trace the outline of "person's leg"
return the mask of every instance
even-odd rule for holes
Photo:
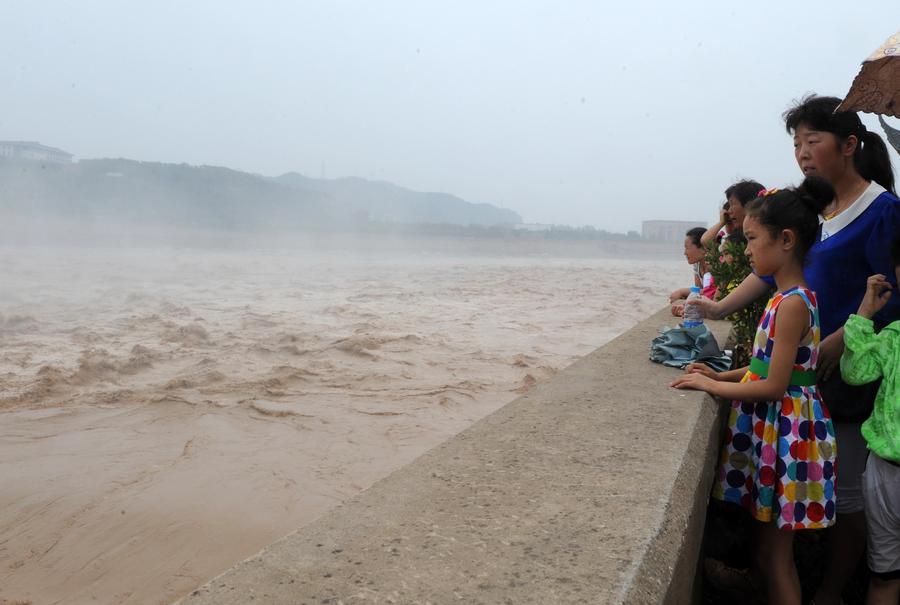
[[[766,523],[759,523],[757,529],[757,566],[764,579],[769,605],[801,605],[801,587],[793,556],[793,532],[788,530],[779,530],[775,521]]]
[[[897,605],[900,600],[900,467],[886,461],[873,452],[870,456],[863,478],[863,492],[867,525],[868,564],[871,574],[868,591],[867,605]]]
[[[845,513],[838,513],[836,524],[828,530],[827,548],[825,555],[825,570],[821,584],[818,588],[814,599],[815,605],[838,605],[841,601],[841,594],[844,587],[853,575],[865,550],[866,530],[866,520],[863,512]]]
[[[815,594],[814,605],[839,605],[843,589],[854,573],[865,550],[866,538],[865,515],[863,511],[861,478],[865,467],[868,449],[860,430],[862,424],[854,423],[834,422],[837,445],[838,464],[837,473],[837,522],[829,531],[823,579]]]
[[[870,580],[868,590],[866,605],[897,605],[900,601],[900,579],[886,580],[873,576]]]

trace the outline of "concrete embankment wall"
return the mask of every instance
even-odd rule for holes
[[[185,597],[182,605],[365,603],[688,603],[696,599],[695,573],[707,498],[717,449],[722,406],[702,393],[671,390],[666,384],[679,372],[648,361],[649,342],[663,325],[674,325],[665,309],[535,388],[309,525],[276,542]],[[723,343],[728,325],[714,322],[712,329]]]

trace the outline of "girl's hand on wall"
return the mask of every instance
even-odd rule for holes
[[[702,363],[690,363],[685,368],[685,374],[699,374],[707,377],[713,380],[718,380],[719,373]]]
[[[714,388],[716,381],[700,373],[684,374],[674,380],[669,386],[678,389],[684,389],[699,390],[709,392]]]

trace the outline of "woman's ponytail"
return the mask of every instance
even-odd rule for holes
[[[876,133],[864,129],[859,138],[857,150],[854,154],[854,164],[858,173],[866,180],[874,181],[892,193],[895,193],[895,184],[893,170],[889,153],[884,140]]]

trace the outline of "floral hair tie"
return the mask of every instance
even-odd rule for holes
[[[759,197],[764,197],[776,194],[781,190],[777,188],[768,189],[768,190],[764,188],[759,191],[758,196]]]

